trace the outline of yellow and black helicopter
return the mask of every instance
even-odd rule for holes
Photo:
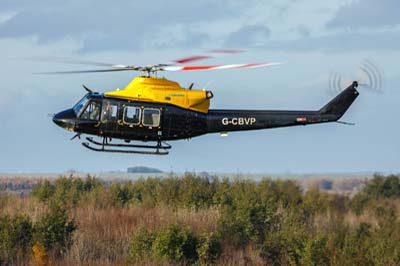
[[[159,78],[155,74],[161,71],[178,71],[266,67],[276,65],[280,63],[190,66],[180,65],[203,59],[210,58],[206,56],[194,56],[175,61],[175,65],[165,64],[142,66],[119,65],[84,61],[68,61],[68,63],[88,64],[106,67],[102,69],[77,71],[49,72],[45,74],[83,73],[127,71],[139,71],[143,74],[134,78],[124,89],[98,93],[84,86],[87,93],[77,104],[71,108],[54,115],[53,120],[57,125],[76,134],[72,139],[80,138],[81,134],[93,135],[102,138],[98,141],[89,136],[85,139],[89,142],[82,142],[83,146],[91,150],[101,152],[115,152],[144,154],[167,155],[171,146],[164,141],[187,139],[210,133],[224,133],[235,131],[254,130],[332,122],[338,121],[347,110],[359,94],[357,90],[358,82],[354,81],[321,109],[313,111],[272,110],[239,110],[209,109],[210,101],[213,97],[213,93],[208,90],[193,90],[193,84],[188,88],[183,88],[176,82],[163,78]],[[146,143],[134,144],[130,141],[140,141]],[[232,51],[220,51],[227,54]],[[116,143],[115,139],[124,140]]]

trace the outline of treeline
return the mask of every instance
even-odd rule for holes
[[[340,195],[324,193],[314,189],[303,191],[295,181],[263,179],[257,182],[253,180],[208,178],[188,174],[183,177],[155,178],[140,179],[134,182],[116,182],[106,184],[94,178],[59,178],[55,182],[43,181],[35,186],[29,197],[21,199],[15,196],[1,195],[0,200],[0,264],[13,265],[25,265],[30,263],[66,265],[248,265],[400,265],[400,176],[374,176],[361,192],[352,198]]]
[[[34,178],[14,177],[4,177],[0,176],[0,191],[5,190],[17,192],[22,192],[29,191],[36,185],[40,182],[40,178]]]

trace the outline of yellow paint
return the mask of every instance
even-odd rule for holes
[[[178,106],[183,108],[206,113],[208,112],[210,101],[206,96],[207,91],[199,90],[188,90],[183,88],[177,83],[164,78],[148,77],[136,77],[123,89],[103,93],[107,96],[120,98],[137,101],[153,102],[162,103],[167,103]]]

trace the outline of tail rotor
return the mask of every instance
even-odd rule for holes
[[[359,65],[355,81],[356,80],[360,87],[379,94],[383,93],[383,77],[381,69],[374,62],[370,60],[365,60]],[[333,94],[339,93],[349,85],[353,82],[354,78],[350,78],[337,72],[331,72],[329,79],[329,91]]]

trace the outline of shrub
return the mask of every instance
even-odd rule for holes
[[[52,249],[57,253],[61,254],[68,248],[72,241],[72,235],[76,228],[75,222],[68,220],[68,215],[66,210],[61,207],[57,205],[53,205],[48,213],[43,216],[34,226],[35,236],[36,241],[43,244],[47,251]]]
[[[68,177],[61,177],[53,184],[46,180],[36,185],[32,191],[32,195],[38,199],[43,202],[47,202],[51,200],[60,204],[71,205],[76,205],[80,200],[83,194],[87,193],[100,187],[101,187],[101,182],[94,178],[89,175],[84,179],[80,178]]]
[[[129,252],[129,258],[130,262],[135,262],[141,259],[142,259],[151,252],[155,236],[145,228],[144,227],[135,233],[130,243]]]
[[[393,175],[388,176],[374,175],[373,179],[368,182],[368,183],[362,191],[355,195],[355,197],[351,200],[350,205],[351,209],[359,216],[370,203],[377,203],[376,199],[386,199],[400,197],[400,177]]]
[[[173,224],[161,229],[156,232],[153,246],[153,250],[155,254],[161,258],[172,260],[172,261],[182,263],[185,261],[193,261],[197,259],[197,255],[196,250],[198,241],[195,235],[187,229],[182,229],[180,225],[176,224]]]
[[[273,228],[267,233],[266,238],[260,249],[260,256],[265,261],[266,265],[299,265],[302,251],[304,248],[304,244],[307,240],[309,236],[307,229],[302,219],[303,217],[296,212],[301,212],[301,210],[291,210],[293,211],[278,215],[279,219]]]
[[[399,197],[400,195],[400,179],[398,176],[392,175],[386,177],[379,175],[374,175],[374,178],[368,183],[363,192],[370,196],[371,197],[387,197],[385,198],[394,197]]]
[[[223,178],[222,180],[216,179],[214,180],[215,192],[213,196],[213,205],[222,206],[231,206],[233,202],[232,187],[232,182],[227,178]]]
[[[29,217],[23,215],[19,215],[13,218],[8,216],[4,216],[0,218],[0,261],[2,261],[6,264],[11,261],[15,260],[19,257],[24,259],[29,253],[32,238],[32,234],[33,230],[32,223]]]
[[[302,210],[303,210],[305,215],[309,217],[319,213],[323,213],[327,211],[330,206],[330,199],[333,198],[329,195],[321,192],[316,189],[310,189],[310,190],[306,192],[303,198]]]
[[[183,207],[194,209],[209,207],[212,203],[213,196],[215,192],[214,193],[213,185],[207,177],[197,177],[191,174],[186,174],[182,180],[181,178],[180,185],[180,190],[181,194],[180,197],[180,201]]]
[[[230,239],[236,247],[243,247],[251,240],[262,243],[266,234],[272,227],[276,221],[277,202],[262,196],[262,194],[258,191],[253,183],[241,183],[239,190],[235,195],[232,205],[227,206],[223,209],[220,221],[220,227],[224,238]]]
[[[368,195],[362,192],[361,192],[357,194],[356,194],[349,204],[350,209],[357,215],[361,215],[366,207],[367,207],[370,200]]]
[[[34,187],[32,191],[32,195],[38,199],[38,200],[43,202],[47,201],[53,196],[56,189],[55,185],[51,184],[50,181],[46,180],[44,181],[39,183]]]
[[[220,236],[219,234],[211,232],[212,233],[204,233],[204,234],[200,236],[198,245],[197,250],[197,254],[199,262],[199,265],[203,266],[214,265],[216,261],[219,257],[222,251]]]
[[[326,237],[322,236],[317,236],[313,238],[312,238],[306,242],[302,256],[301,261],[301,265],[308,266],[312,266],[329,265],[329,259],[330,255],[328,254],[326,246],[327,242],[327,241]]]
[[[157,258],[163,260],[169,260],[175,263],[184,264],[188,262],[193,263],[198,259],[198,265],[214,265],[215,262],[219,257],[222,251],[219,234],[213,233],[203,233],[199,238],[187,228],[183,228],[177,224],[173,224],[160,229],[153,233],[149,232],[146,228],[139,229],[133,236],[129,248],[129,262],[133,264],[138,263],[149,257]]]

